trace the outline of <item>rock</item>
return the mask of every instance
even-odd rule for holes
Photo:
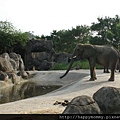
[[[4,53],[1,55],[0,56],[6,60],[7,62],[8,60],[8,65],[6,67],[9,69],[8,66],[11,67],[11,70],[7,70],[8,71],[12,71],[14,68],[16,63],[15,62],[15,61],[10,58],[8,53]],[[13,66],[12,67],[12,65],[13,65]]]
[[[98,104],[103,114],[120,114],[120,88],[108,87],[102,87],[102,88],[98,90],[98,91],[93,94],[93,98]]]
[[[50,62],[46,60],[40,61],[36,59],[32,59],[34,60],[29,61],[28,65],[30,65],[26,68],[29,70],[49,70],[52,66],[52,62]]]
[[[56,53],[55,55],[54,53],[53,60],[54,62],[58,63],[65,62],[63,63],[68,63],[68,54],[64,53]]]
[[[49,61],[45,60],[43,61],[42,61],[38,69],[39,70],[49,70],[52,66],[52,62],[47,62]]]
[[[63,106],[67,106],[69,103],[69,101],[68,100],[64,100],[64,102],[57,101],[52,105],[58,105],[59,104]]]
[[[7,60],[11,59],[10,58],[8,53],[2,53],[4,54],[0,55],[1,57],[6,59]]]
[[[26,46],[25,45],[25,50],[27,54],[31,53],[32,52],[46,52],[44,51],[48,52],[52,51],[53,45],[52,41],[48,40],[29,40]]]
[[[91,97],[84,95],[76,97],[75,98],[71,100],[73,101],[71,101],[63,112],[63,114],[100,114],[101,113],[100,109],[98,105]]]
[[[63,104],[62,103],[62,102],[56,101],[53,105]]]
[[[25,62],[26,64],[25,65],[27,70],[33,70],[34,67],[34,70],[47,70],[51,68],[52,66],[52,57],[55,52],[54,53],[53,45],[52,41],[48,40],[29,40],[26,46],[25,47],[25,55],[26,53]]]
[[[69,104],[65,102],[62,102],[61,105],[63,106],[67,106]]]
[[[19,69],[20,71],[24,71],[25,69],[24,63],[21,57],[22,56],[18,54],[19,62]]]
[[[25,70],[24,62],[23,61],[21,57],[22,56],[13,52],[12,51],[9,55],[11,59],[11,60],[15,61],[16,65],[15,70],[20,70],[21,71]],[[13,65],[13,67],[14,67],[14,66]]]
[[[35,58],[40,61],[46,60],[49,61],[51,56],[49,53],[45,52],[33,52],[32,54],[32,58]]]
[[[18,70],[19,68],[19,59],[18,54],[17,54],[13,52],[12,51],[9,55],[10,58],[16,62],[16,66],[15,70]]]
[[[8,62],[10,61],[5,59],[5,58],[0,57],[0,71],[6,72],[10,72],[13,71],[13,68],[10,62]]]
[[[28,75],[26,71],[19,71],[17,74],[17,75],[22,77],[24,79],[28,79]]]
[[[0,71],[0,80],[3,81],[4,81],[8,79],[8,75],[4,72]]]
[[[12,52],[13,53],[7,54],[9,53],[4,53],[2,54],[0,60],[1,58],[0,64],[1,70],[0,68],[1,71],[5,71],[10,72],[14,70],[18,70],[23,71],[25,69],[23,59],[22,61],[21,55],[17,54]]]
[[[0,82],[5,82],[4,83],[4,84],[3,83],[0,85],[3,85],[3,86],[6,85],[12,84],[16,84],[22,80],[21,78],[26,79],[28,79],[29,76],[26,71],[25,73],[25,71],[24,68],[25,70],[23,59],[22,61],[21,55],[17,54],[13,52],[9,54],[8,53],[4,53],[1,55],[0,56]],[[19,76],[15,73],[18,71],[19,71]]]
[[[15,84],[18,82],[18,78],[16,73],[12,72],[13,73],[7,73],[7,74],[9,78],[10,80],[11,78],[12,83]]]
[[[9,63],[10,62],[13,69],[14,70],[18,70],[18,68],[16,63],[17,62],[12,59],[9,59]]]

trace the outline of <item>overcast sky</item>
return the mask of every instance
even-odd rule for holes
[[[42,34],[46,35],[50,35],[50,33],[54,30],[71,29],[72,27],[76,27],[78,25],[91,25],[92,22],[96,22],[98,17],[103,17],[107,16],[111,17],[115,17],[115,15],[119,15],[120,17],[120,0],[0,0],[0,20],[5,21],[11,22],[17,29],[21,29],[23,32],[30,31],[34,31],[34,34],[37,35],[41,36]]]

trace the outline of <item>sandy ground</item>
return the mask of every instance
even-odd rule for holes
[[[120,88],[120,73],[118,72],[115,73],[115,81],[113,82],[108,82],[108,79],[110,75],[110,73],[103,73],[103,70],[98,70],[96,71],[97,75],[97,80],[95,81],[88,81],[90,77],[89,74],[90,71],[88,70],[72,70],[68,73],[69,74],[62,79],[58,78],[63,75],[65,71],[34,71],[36,74],[33,78],[29,79],[40,85],[62,85],[63,87],[44,95],[30,98],[13,102],[8,103],[0,105],[0,114],[60,114],[64,111],[65,107],[61,105],[52,105],[57,101],[63,102],[64,100],[68,100],[70,101],[75,97],[82,95],[87,95],[92,97],[93,94],[99,89],[104,86],[110,86]],[[34,72],[32,71],[31,71],[32,74]]]

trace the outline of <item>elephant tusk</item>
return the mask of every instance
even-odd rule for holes
[[[74,59],[78,56],[74,56],[73,59]]]

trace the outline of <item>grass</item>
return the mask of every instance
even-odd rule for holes
[[[86,59],[85,61],[75,61],[72,66],[71,69],[73,69],[77,67],[79,67],[81,69],[90,69],[89,63]],[[49,70],[65,70],[69,67],[69,63],[55,63],[51,69]],[[103,69],[103,67],[99,65],[96,65],[96,69]]]

